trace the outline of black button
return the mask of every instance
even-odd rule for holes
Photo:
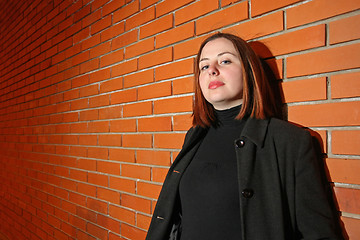
[[[236,143],[235,143],[238,148],[242,148],[245,144],[246,143],[242,140],[237,140]]]
[[[242,194],[244,198],[250,198],[254,195],[254,191],[251,189],[244,189],[241,194]]]

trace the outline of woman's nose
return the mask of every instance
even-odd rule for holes
[[[216,76],[220,73],[219,72],[216,66],[213,65],[209,67],[208,70],[209,75]]]

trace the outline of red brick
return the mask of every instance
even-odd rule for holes
[[[99,135],[99,146],[121,146],[121,135],[117,134],[112,134],[108,135]]]
[[[157,81],[171,78],[178,77],[184,75],[192,74],[194,71],[194,60],[192,57],[191,59],[187,59],[182,61],[173,62],[169,64],[156,68],[155,73],[155,81]]]
[[[149,180],[150,180],[150,168],[145,166],[132,165],[126,164],[122,164],[121,167],[121,176],[138,179]]]
[[[166,151],[161,151],[143,150],[138,150],[137,152],[137,156],[136,161],[137,163],[153,165],[167,166],[168,168],[170,165],[170,156],[171,158],[170,152]]]
[[[112,40],[112,50],[113,50],[124,47],[128,45],[137,41],[138,35],[138,31],[139,30],[135,29],[134,30],[127,32]]]
[[[186,97],[182,97],[172,98],[168,99],[158,100],[154,102],[154,113],[157,114],[168,113],[179,112],[183,112],[192,111],[192,105],[193,101],[192,96],[184,96]]]
[[[70,172],[70,178],[74,179],[75,180],[86,182],[87,180],[87,172],[83,171],[75,170],[76,169],[71,169]]]
[[[85,232],[79,231],[77,231],[77,239],[80,240],[96,240],[96,238]]]
[[[152,170],[152,181],[155,182],[162,183],[164,182],[169,170],[168,168],[163,168],[153,167]]]
[[[136,186],[136,182],[134,180],[130,180],[125,178],[115,177],[110,176],[109,188],[118,190],[122,192],[135,193]]]
[[[137,226],[143,229],[148,229],[150,224],[151,218],[148,216],[146,216],[141,214],[137,214],[136,219],[137,217],[137,221],[136,226]]]
[[[88,122],[88,131],[89,133],[93,133],[95,132],[100,133],[109,132],[109,122],[107,121],[99,121],[95,122]]]
[[[149,53],[139,58],[139,69],[142,69],[150,67],[164,63],[169,62],[172,60],[172,48],[170,47],[163,49],[155,51],[156,52]]]
[[[122,222],[125,222],[134,225],[135,223],[135,212],[121,207],[110,205],[109,208],[109,214],[110,216],[119,220]]]
[[[88,182],[93,184],[102,186],[107,187],[108,185],[108,176],[104,174],[94,173],[90,173],[89,171],[88,176]]]
[[[144,9],[158,2],[158,0],[143,0],[139,3],[141,4],[141,9]]]
[[[97,191],[97,196],[98,198],[106,201],[111,203],[118,204],[116,205],[120,204],[120,193],[112,190],[102,188],[98,188]],[[119,174],[114,172],[120,172],[118,171],[112,171],[111,174]],[[117,168],[119,168],[118,165]]]
[[[122,107],[120,106],[114,106],[116,107],[111,107],[103,108],[99,109],[99,119],[109,119],[120,118],[122,113]]]
[[[86,157],[87,155],[87,148],[85,147],[80,147],[72,146],[71,145],[69,154],[72,156],[82,157]]]
[[[87,201],[86,206],[90,209],[100,213],[107,214],[107,206],[108,204],[106,202],[91,198],[87,198]],[[98,187],[97,190],[99,189]]]
[[[101,7],[107,3],[111,1],[109,0],[95,0],[91,3],[92,11],[93,11]]]
[[[186,115],[177,115],[173,117],[173,130],[176,131],[187,131],[192,125],[192,116],[188,114],[184,114]]]
[[[109,52],[111,48],[111,44],[108,40],[108,42],[103,43],[91,49],[90,50],[90,58],[93,58],[98,57],[105,54]]]
[[[225,6],[233,4],[241,0],[222,0],[221,3],[221,7],[225,7]]]
[[[121,231],[124,236],[130,239],[145,239],[146,235],[146,231],[142,230],[139,229],[125,224],[123,224],[122,227]]]
[[[150,102],[139,102],[137,103],[124,105],[123,108],[123,117],[128,117],[141,116],[148,115],[152,114],[152,103]]]
[[[349,213],[359,214],[360,212],[360,190],[358,189],[345,188],[339,187],[335,187],[334,190],[337,202],[341,211]]]
[[[97,145],[98,143],[98,136],[96,135],[80,135],[79,138],[79,145]]]
[[[126,59],[131,58],[150,51],[154,50],[154,38],[149,38],[144,40],[136,42],[136,43],[125,48],[125,57]]]
[[[352,130],[341,130],[337,131],[332,131],[331,137],[332,147],[332,153],[335,154],[356,155],[360,155],[360,131]]]
[[[172,127],[171,121],[171,117],[151,117],[149,118],[139,118],[138,121],[138,131],[141,132],[161,131],[171,131],[171,125]]]
[[[278,32],[284,29],[283,18],[283,12],[279,11],[265,16],[241,23],[237,25],[227,28],[223,32],[229,33],[237,35],[245,40],[249,40],[255,38],[267,35]]]
[[[300,76],[319,73],[349,69],[356,68],[360,67],[360,55],[355,53],[360,52],[360,44],[354,44],[322,50],[294,56],[287,58],[287,76],[290,77]]]
[[[196,21],[196,34],[198,35],[215,30],[239,21],[244,20],[248,18],[248,2],[242,2],[231,6],[227,8],[202,18]]]
[[[146,213],[150,213],[151,201],[143,198],[140,198],[138,197],[125,194],[122,194],[121,202],[121,206],[122,206],[139,211]]]
[[[194,77],[184,77],[186,78],[177,79],[172,81],[173,88],[172,90],[174,95],[186,93],[192,93],[194,90]]]
[[[124,149],[110,148],[109,151],[110,152],[109,159],[121,162],[135,162],[135,152],[134,150]]]
[[[88,50],[86,51],[81,53],[71,58],[71,64],[73,65],[77,65],[84,62],[89,60],[90,58],[90,51]]]
[[[112,16],[110,15],[103,18],[95,23],[91,25],[91,35],[94,35],[104,29],[108,27],[112,24]]]
[[[87,153],[87,157],[90,158],[104,159],[108,159],[109,154],[108,153],[108,148],[93,147],[89,147]]]
[[[71,110],[76,110],[83,109],[88,107],[88,99],[81,99],[77,100],[71,101],[71,107],[70,105]]]
[[[178,59],[190,56],[197,54],[197,52],[201,44],[201,42],[206,38],[204,37],[200,37],[198,38],[192,39],[175,45],[174,48],[174,59]]]
[[[352,40],[359,39],[360,37],[360,32],[356,30],[358,29],[355,27],[360,25],[360,15],[356,15],[356,16],[349,17],[341,19],[336,21],[330,22],[329,27],[329,38],[330,44],[333,44]]]
[[[123,20],[134,14],[139,11],[139,1],[137,0],[135,0],[118,10],[113,13],[113,20],[115,23]]]
[[[266,58],[279,55],[300,51],[317,47],[325,46],[325,25],[319,25],[307,28],[284,34],[275,37],[267,38],[260,41],[268,48],[263,52],[255,50],[260,57]]]
[[[99,214],[97,217],[97,224],[111,231],[116,233],[120,233],[120,222],[111,218]]]
[[[360,95],[360,72],[357,72],[353,73],[339,74],[331,76],[331,97],[334,99],[338,98],[359,97]]]
[[[360,117],[354,109],[360,109],[360,102],[340,102],[336,103],[314,104],[307,105],[288,106],[288,117],[289,121],[297,123],[307,127],[333,126],[354,126],[359,125]]]
[[[154,147],[157,148],[176,149],[180,149],[183,143],[185,134],[175,133],[165,133],[163,134],[154,134]]]
[[[325,76],[321,78],[303,79],[304,80],[291,81],[283,82],[282,85],[285,101],[286,103],[293,102],[311,101],[316,100],[325,100],[327,97],[327,81]]]
[[[87,232],[99,239],[106,239],[108,235],[108,230],[104,228],[98,227],[98,226],[91,223],[87,223]]]
[[[157,19],[141,27],[140,28],[140,39],[142,39],[151,36],[169,29],[173,27],[173,18],[172,14],[170,14],[163,17]]]
[[[89,98],[89,107],[92,108],[98,107],[105,106],[109,105],[109,100],[110,102],[109,96],[111,95],[107,94],[105,95],[97,96]]]
[[[275,0],[271,1],[261,0],[253,0],[251,3],[251,16],[255,16],[260,14],[268,12],[287,6],[297,2],[303,1],[301,0]]]
[[[175,25],[180,25],[180,24],[191,20],[215,10],[216,9],[218,9],[218,1],[216,0],[201,0],[193,3],[175,12]],[[191,13],[193,14],[188,14]]]
[[[112,25],[108,28],[104,30],[100,33],[100,36],[101,42],[104,42],[117,36],[125,32],[125,26],[124,22],[121,22],[121,23],[114,25],[114,24]]]
[[[169,82],[163,82],[145,86],[144,87],[140,87],[136,90],[138,90],[138,100],[142,100],[154,98],[163,97],[171,95],[171,82],[167,81]]]
[[[90,73],[90,77],[89,81],[90,83],[94,83],[102,81],[107,79],[110,78],[110,70],[108,67],[107,69],[103,69],[95,72]]]
[[[110,121],[110,132],[135,132],[136,130],[136,120],[134,119],[118,119],[120,120],[116,120]]]
[[[315,1],[311,1],[289,9],[287,9],[287,26],[290,28],[324,19],[354,10],[359,8],[358,0],[351,0],[340,2],[336,0],[317,0]]]
[[[111,104],[116,104],[128,102],[132,102],[137,100],[137,89],[130,89],[126,90],[118,91],[116,92],[111,94]]]
[[[156,17],[158,17],[164,15],[177,9],[184,6],[189,3],[195,1],[193,0],[180,0],[174,1],[170,0],[166,0],[157,4],[156,9]]]
[[[80,121],[81,121],[98,120],[99,118],[99,110],[97,109],[91,109],[93,110],[89,110],[81,111],[80,114]]]
[[[112,1],[107,4],[103,6],[102,11],[103,16],[107,16],[106,15],[114,12],[118,9],[125,5],[125,0],[120,0],[116,1]]]
[[[153,147],[152,146],[152,135],[150,134],[126,134],[124,135],[123,136],[123,146],[126,147],[147,148]]]
[[[99,59],[95,59],[91,60],[81,64],[80,67],[80,72],[81,74],[89,72],[95,70],[99,68],[99,61],[100,63]]]
[[[100,35],[98,34],[94,36],[92,36],[89,38],[88,38],[81,42],[81,44],[77,46],[81,46],[81,47],[82,52],[84,50],[89,49],[94,46],[100,43]]]
[[[191,22],[172,29],[164,32],[156,36],[156,47],[158,48],[184,40],[194,36],[194,32],[195,30],[194,25],[195,27],[194,22]]]
[[[114,91],[119,90],[123,88],[123,83],[122,78],[116,78],[114,79],[113,79],[103,82],[100,83],[100,93],[102,93]]]
[[[155,19],[155,7],[152,7],[138,13],[131,17],[126,20],[125,29],[127,31],[131,29],[133,29],[154,19]]]
[[[77,164],[77,168],[83,169],[86,170],[95,171],[96,169],[96,162],[95,160],[83,159],[79,158],[81,159],[78,159]]]
[[[125,88],[130,87],[138,86],[143,84],[150,83],[154,81],[154,70],[152,69],[151,69],[143,71],[134,73],[135,74],[128,75],[124,77],[124,86]]]
[[[359,235],[360,237],[360,228],[358,227],[360,224],[360,219],[353,218],[341,216],[341,220],[344,225],[344,227],[348,236],[348,239],[356,239]]]
[[[151,183],[139,182],[138,181],[137,188],[137,194],[141,196],[149,197],[150,198],[157,199],[159,195],[161,189],[161,185],[156,185]]]
[[[101,10],[96,11],[92,10],[92,13],[85,17],[81,19],[81,22],[82,28],[87,27],[91,25],[97,21],[101,19]]]
[[[133,72],[137,70],[137,59],[133,59],[135,60],[126,61],[112,67],[112,77],[118,76]]]

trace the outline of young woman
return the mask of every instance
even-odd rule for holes
[[[183,148],[170,168],[159,197],[147,235],[147,240],[261,240],[318,239],[343,239],[337,233],[334,215],[326,195],[326,184],[322,180],[310,134],[305,130],[273,117],[276,109],[269,85],[264,75],[259,59],[245,41],[233,35],[218,33],[206,39],[200,47],[196,61],[195,101],[193,115],[193,126],[186,135]]]

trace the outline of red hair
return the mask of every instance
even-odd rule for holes
[[[250,117],[259,119],[263,119],[274,116],[276,111],[276,104],[269,82],[268,82],[259,58],[258,57],[246,41],[234,35],[226,33],[217,33],[205,39],[200,46],[196,59],[195,72],[195,85],[194,89],[195,93],[195,98],[193,110],[193,126],[209,127],[216,124],[216,118],[213,106],[204,97],[201,90],[199,82],[199,73],[200,75],[199,62],[202,50],[207,43],[218,38],[224,38],[230,40],[239,54],[242,65],[243,77],[243,100],[242,107],[236,118],[241,119],[245,117]]]

